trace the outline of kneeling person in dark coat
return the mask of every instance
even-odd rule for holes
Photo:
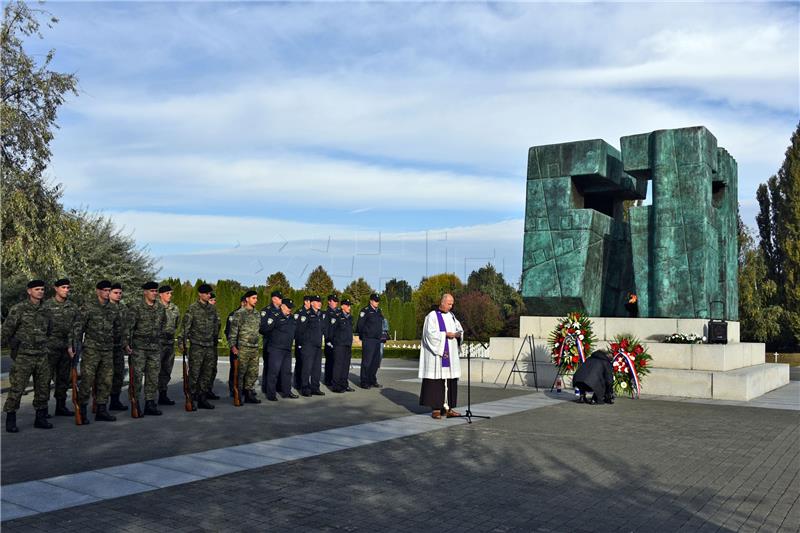
[[[606,352],[602,350],[597,350],[581,365],[574,375],[573,380],[574,387],[580,390],[580,397],[577,401],[580,403],[599,403],[598,395],[602,393],[605,403],[613,403],[612,395],[613,393],[613,375],[612,364]],[[591,401],[586,400],[586,391],[593,391],[593,395]]]

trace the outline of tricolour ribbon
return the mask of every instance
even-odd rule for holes
[[[633,383],[635,387],[637,397],[639,397],[641,389],[640,381],[636,370],[633,362],[631,358],[627,352],[620,348],[618,352],[617,357],[621,358],[625,363],[629,369],[632,377]]]
[[[561,344],[556,360],[556,365],[560,366],[563,353],[566,342],[568,338],[572,337],[575,341],[578,351],[581,363],[585,363],[586,360],[585,353],[579,334],[567,334]]]

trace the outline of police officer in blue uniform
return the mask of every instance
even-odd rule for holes
[[[331,326],[337,319],[341,312],[339,305],[339,298],[334,294],[328,295],[328,307],[323,313],[323,334],[325,338],[324,355],[325,355],[324,384],[331,389],[333,380],[334,373],[333,369],[334,365],[334,347],[331,341],[332,335]]]
[[[352,351],[353,333],[353,322],[351,312],[351,301],[344,298],[341,303],[341,308],[336,316],[331,319],[329,328],[330,336],[329,341],[332,345],[333,359],[331,390],[336,393],[342,393],[355,390],[349,386],[348,377]]]
[[[320,389],[322,354],[323,320],[321,309],[321,297],[315,294],[311,298],[311,306],[301,318],[297,328],[297,334],[300,338],[302,363],[300,392],[302,396],[308,397],[314,395],[325,395]]]
[[[266,376],[266,398],[270,401],[277,401],[277,384],[280,380],[281,395],[285,398],[294,399],[299,397],[291,391],[291,349],[296,333],[296,321],[292,314],[293,302],[289,299],[282,299],[278,316],[268,315],[264,321],[266,334],[269,338],[268,368],[265,372]]]
[[[301,390],[302,357],[301,351],[302,341],[299,337],[299,327],[295,339],[295,363],[293,380],[295,389]],[[308,312],[311,307],[311,295],[305,295],[303,299],[303,307],[299,312],[294,314],[295,321],[299,325],[303,320],[303,316]]]
[[[271,292],[271,302],[261,310],[261,319],[260,332],[263,337],[263,365],[261,389],[265,395],[267,392],[266,383],[267,379],[268,359],[268,349],[269,335],[265,328],[266,323],[269,317],[276,318],[281,314],[281,304],[283,297],[280,291],[276,290]],[[279,381],[278,391],[282,391]]]
[[[370,295],[369,304],[360,311],[356,330],[362,342],[362,357],[360,377],[360,386],[365,389],[382,387],[377,380],[377,373],[381,362],[380,353],[381,337],[383,330],[383,316],[379,308],[380,298],[378,294],[374,293]]]

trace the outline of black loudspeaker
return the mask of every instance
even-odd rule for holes
[[[727,335],[727,322],[723,320],[713,320],[713,319],[708,322],[708,333],[707,338],[709,344],[727,344],[728,340]]]

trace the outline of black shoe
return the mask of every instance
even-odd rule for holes
[[[120,399],[120,394],[112,394],[110,398],[110,403],[109,410],[114,411],[127,411],[128,406],[121,403],[119,397]]]
[[[306,397],[311,397],[311,392],[306,390],[301,392],[301,396]]]
[[[256,391],[252,390],[248,390],[244,391],[244,403],[261,403],[261,400],[259,400],[257,394],[256,396]]]
[[[604,403],[609,404],[614,404],[614,399],[609,397],[604,399]]]
[[[80,413],[81,417],[81,425],[89,425],[90,423],[87,413],[88,410],[86,405],[81,405],[79,408]]]
[[[207,399],[214,400],[220,400],[221,398],[212,391],[214,390],[209,390],[206,394]]]
[[[146,400],[144,412],[144,415],[148,415],[159,416],[163,413],[158,409],[154,400]]]
[[[111,422],[116,421],[116,417],[109,413],[105,404],[99,404],[97,408],[97,412],[95,417],[95,421],[109,421]]]
[[[277,396],[273,395],[267,395],[266,398],[269,401],[277,402],[278,400]]]
[[[372,388],[376,388],[379,389],[383,388],[383,384],[382,386],[381,384],[376,382],[372,386]]]
[[[319,390],[313,390],[311,394],[315,396],[325,396],[325,394],[323,391]]]
[[[53,428],[53,425],[47,421],[47,408],[41,409],[36,409],[36,416],[34,424],[34,427],[42,429],[49,429]]]
[[[6,431],[10,433],[15,433],[20,432],[16,424],[16,412],[8,412],[6,415]]]
[[[590,402],[591,404],[595,405],[599,404],[599,400],[596,394],[593,394],[593,395]]]
[[[361,388],[365,390],[368,390],[372,387],[369,385],[360,385],[360,389]]]
[[[349,386],[348,386],[343,390],[346,392],[352,392],[356,390],[354,389]]]
[[[331,392],[339,394],[342,393],[346,392],[345,391],[344,389],[340,389],[336,388],[337,389],[331,389]]]
[[[299,397],[297,394],[293,393],[290,393],[286,394],[282,394],[282,397],[286,399],[298,399]]]
[[[74,416],[74,412],[67,408],[66,403],[66,399],[61,400],[57,400],[57,404],[55,412],[55,416]]]
[[[170,399],[167,395],[167,391],[160,391],[159,393],[158,404],[161,405],[175,405],[175,401]]]
[[[216,407],[208,401],[206,393],[198,395],[197,408],[200,409],[213,409]]]

